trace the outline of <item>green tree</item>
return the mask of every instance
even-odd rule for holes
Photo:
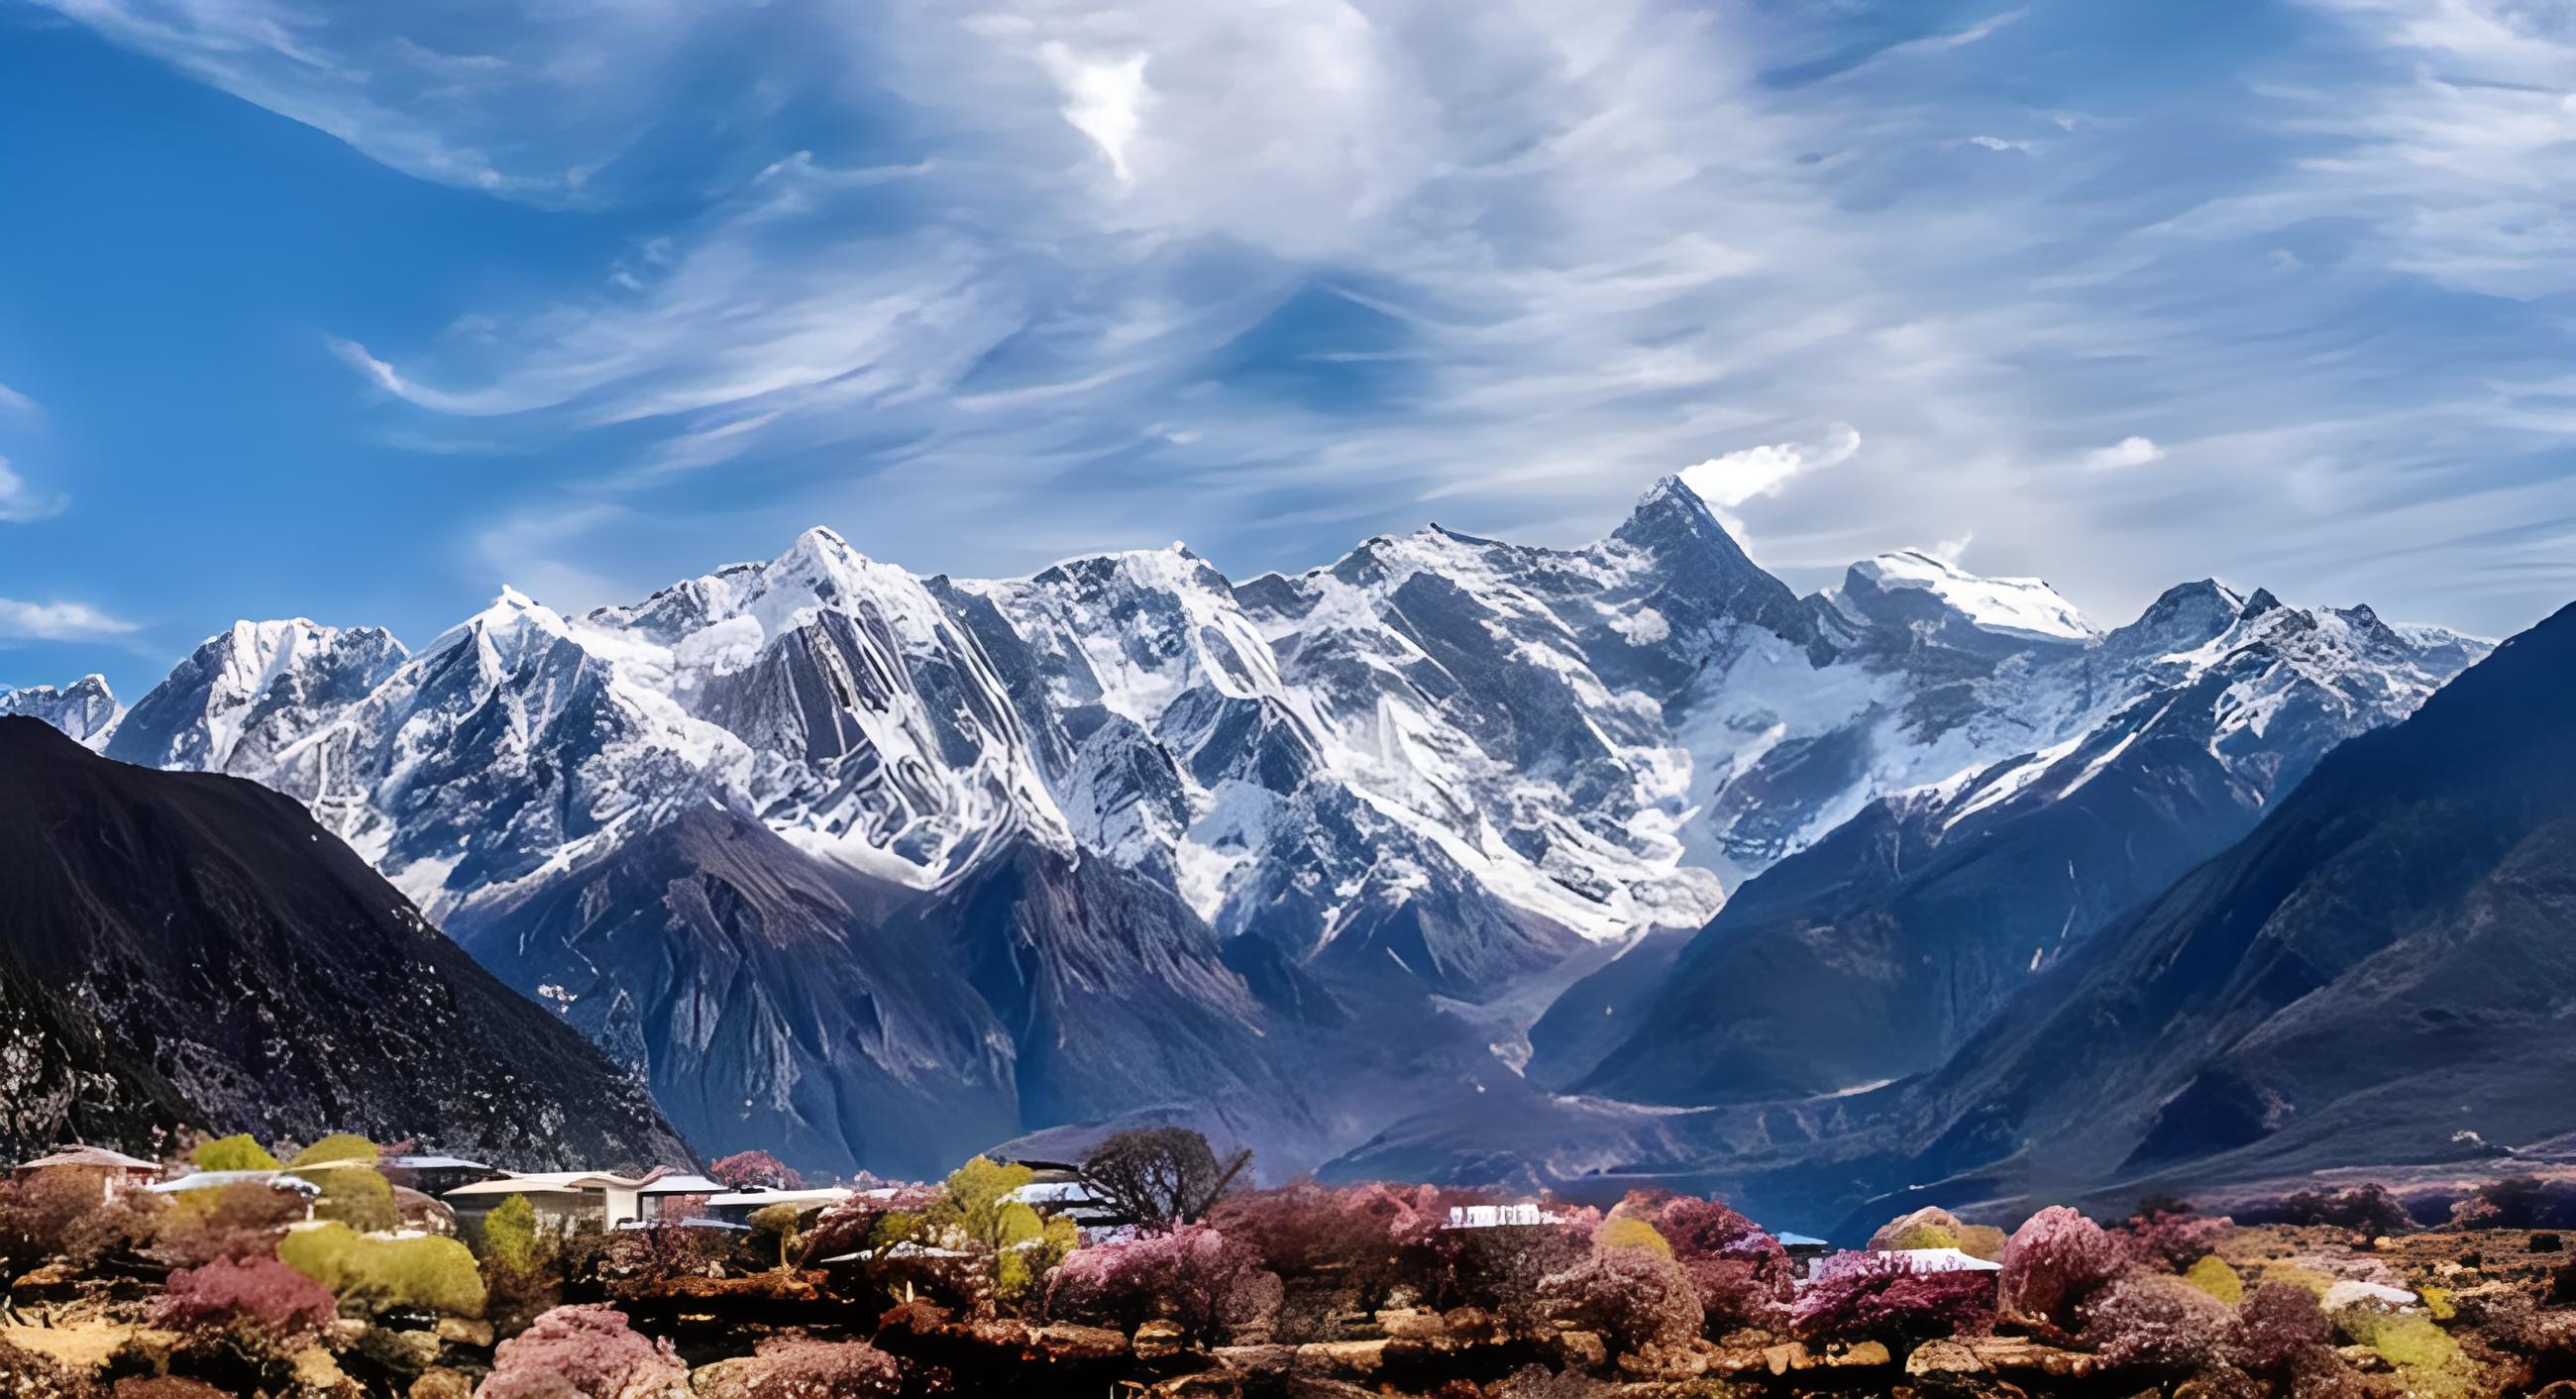
[[[764,1244],[771,1237],[776,1238],[778,1267],[782,1272],[789,1267],[792,1250],[797,1239],[800,1216],[798,1208],[794,1204],[781,1203],[762,1207],[747,1218],[754,1240]]]
[[[390,1183],[375,1166],[381,1158],[379,1148],[365,1137],[344,1133],[327,1136],[295,1154],[288,1164],[288,1170],[302,1170],[322,1191],[314,1209],[318,1218],[342,1223],[360,1232],[379,1232],[395,1228],[400,1223]]]
[[[282,1164],[247,1133],[205,1141],[198,1145],[192,1155],[193,1162],[199,1169],[207,1171],[274,1170]]]
[[[507,1197],[485,1216],[482,1227],[483,1257],[489,1267],[519,1273],[529,1272],[538,1262],[537,1218],[532,1203],[524,1196],[515,1194]]]
[[[926,1214],[922,1229],[931,1239],[978,1254],[990,1286],[990,1302],[1013,1302],[1025,1295],[1078,1242],[1078,1231],[1069,1219],[1046,1220],[1014,1194],[1034,1181],[1034,1173],[1025,1166],[1000,1164],[978,1155],[949,1176],[943,1196]]]

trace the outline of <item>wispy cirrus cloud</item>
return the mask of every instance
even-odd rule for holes
[[[2152,5],[1922,6],[1906,29],[1869,8],[1544,0],[1508,7],[1416,7],[1365,0],[1091,3],[490,7],[471,20],[278,0],[52,0],[102,31],[417,175],[539,205],[651,207],[650,227],[580,281],[493,295],[431,338],[335,324],[336,348],[410,435],[518,440],[560,497],[506,503],[533,515],[614,500],[625,528],[551,540],[543,557],[594,582],[610,568],[696,569],[592,554],[660,517],[713,503],[791,529],[819,518],[924,567],[1024,567],[1040,549],[1196,536],[1211,554],[1297,555],[1440,508],[1498,533],[1602,529],[1644,480],[1679,467],[1764,486],[1739,499],[1775,564],[1824,568],[1883,547],[1976,539],[1981,565],[2047,575],[2104,611],[2144,600],[2175,566],[2322,589],[2345,574],[2285,541],[2316,538],[2348,558],[2464,524],[2465,498],[2521,509],[2564,479],[2565,399],[2544,369],[2561,333],[2542,301],[2570,290],[2566,13],[2511,0],[2303,0],[2234,67],[2121,79],[2150,46],[2087,40],[2162,20]],[[2408,601],[2497,612],[2513,583],[2461,545]],[[1842,431],[1871,445],[1831,472],[1813,470]],[[2192,444],[2173,457],[2131,427],[2143,420]]]
[[[0,458],[0,523],[23,523],[45,519],[61,513],[69,504],[67,496],[37,488],[17,473],[6,458]]]
[[[32,602],[0,597],[0,644],[23,641],[93,641],[127,636],[141,630],[140,624],[127,621],[85,604],[62,601]]]

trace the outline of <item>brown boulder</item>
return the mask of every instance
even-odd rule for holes
[[[442,1345],[434,1332],[418,1330],[396,1330],[383,1327],[370,1327],[352,1349],[377,1365],[400,1374],[417,1374],[435,1365]]]
[[[452,1369],[435,1367],[424,1372],[414,1380],[406,1392],[408,1399],[471,1399],[474,1385],[464,1373]]]
[[[436,1322],[435,1333],[442,1343],[476,1349],[491,1349],[495,1343],[495,1333],[491,1322],[478,1319],[448,1316],[442,1316]]]
[[[1309,1343],[1296,1347],[1296,1363],[1300,1370],[1364,1378],[1374,1376],[1382,1367],[1389,1342],[1385,1340]]]
[[[1844,1346],[1830,1349],[1820,1362],[1826,1367],[1839,1368],[1865,1368],[1893,1364],[1893,1355],[1884,1343],[1873,1340],[1867,1340]]]
[[[1952,1340],[1934,1340],[1915,1347],[1906,1359],[1905,1368],[1908,1375],[1918,1377],[1934,1374],[1969,1374],[1986,1372],[1991,1368],[1968,1346]]]
[[[1186,1346],[1187,1334],[1177,1322],[1160,1318],[1143,1323],[1135,1333],[1132,1347],[1135,1357],[1142,1362],[1170,1358]]]
[[[2092,1374],[2099,1364],[2097,1358],[2089,1353],[2067,1350],[2026,1338],[2005,1336],[1984,1336],[1963,1339],[1959,1343],[1967,1348],[1987,1367],[1998,1372],[2033,1373],[2065,1378],[2079,1378]]]
[[[1111,1328],[1058,1323],[1031,1328],[1026,1338],[1028,1348],[1053,1362],[1103,1362],[1116,1360],[1128,1354],[1130,1348],[1127,1335]]]
[[[1298,1346],[1290,1344],[1267,1343],[1219,1347],[1210,1352],[1211,1358],[1219,1365],[1249,1374],[1272,1375],[1286,1372],[1294,1367],[1297,1361]]]
[[[1764,1348],[1760,1353],[1764,1366],[1773,1376],[1782,1376],[1794,1369],[1806,1369],[1813,1363],[1813,1358],[1802,1344],[1790,1342]]]
[[[699,1399],[747,1399],[751,1392],[751,1385],[759,1369],[759,1361],[753,1357],[744,1356],[717,1360],[695,1368],[690,1375],[692,1393]]]
[[[1424,1340],[1439,1338],[1446,1334],[1446,1325],[1440,1313],[1410,1308],[1389,1308],[1377,1314],[1378,1328],[1389,1339]]]

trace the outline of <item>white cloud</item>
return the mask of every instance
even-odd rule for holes
[[[1077,57],[1065,44],[1051,42],[1040,46],[1038,56],[1068,97],[1064,118],[1101,148],[1121,184],[1133,181],[1126,153],[1141,126],[1143,111],[1152,98],[1144,76],[1148,56],[1139,52],[1115,61],[1095,61]]]
[[[2483,299],[2476,355],[2445,355],[2439,314],[2399,307],[2423,336],[2353,336],[2353,323],[2389,324],[2388,269],[2485,294],[2538,297],[2576,285],[2566,33],[2526,0],[2301,0],[2352,42],[2246,54],[2258,99],[2229,78],[2138,106],[2070,71],[2057,92],[1978,81],[2027,69],[2012,10],[1804,83],[1780,73],[1849,50],[1827,7],[1706,6],[1623,0],[1417,7],[1348,1],[902,1],[839,8],[575,0],[432,33],[426,10],[282,0],[50,0],[110,35],[414,173],[533,202],[604,202],[649,185],[635,242],[557,287],[455,308],[450,331],[426,338],[359,321],[327,327],[404,432],[512,444],[583,492],[613,488],[639,523],[713,480],[780,532],[825,519],[940,569],[1008,571],[1086,546],[1188,532],[1212,556],[1298,563],[1326,532],[1400,527],[1427,499],[1478,532],[1566,538],[1598,530],[1637,485],[1726,443],[1763,443],[1690,468],[1710,499],[1756,510],[1771,552],[1824,565],[1975,525],[1981,562],[2058,578],[2090,598],[2151,597],[2179,560],[2292,588],[2289,534],[2368,558],[2373,540],[2468,527],[2439,502],[2566,438],[2564,400],[2510,379]],[[2300,529],[2212,529],[2189,493],[2216,480],[2256,496],[2242,515]],[[1870,453],[1807,489],[1837,448],[1804,435],[1854,416],[1870,422]],[[2183,108],[2231,159],[2178,167],[2161,153]],[[1929,153],[2014,149],[2036,119],[2046,160],[1979,162],[1971,180]],[[2148,411],[2192,444],[2170,465],[2145,437],[2087,453]],[[609,541],[570,536],[514,557],[580,571]]]
[[[1820,447],[1788,443],[1760,445],[1728,453],[1683,470],[1680,474],[1686,485],[1712,506],[1733,509],[1755,498],[1776,495],[1793,479],[1804,473],[1840,464],[1858,453],[1861,434],[1847,425],[1837,425]]]
[[[69,602],[27,602],[0,597],[0,640],[71,641],[97,640],[130,634],[139,630],[139,624],[125,621],[84,604]]]
[[[14,471],[6,458],[0,458],[0,522],[21,523],[46,519],[58,514],[68,506],[68,498],[60,494],[39,490]]]
[[[0,410],[31,417],[41,415],[42,409],[35,399],[0,382]]]
[[[2088,468],[2095,471],[2110,471],[2138,467],[2164,460],[2168,453],[2148,437],[2131,435],[2111,445],[2089,451],[2085,460]]]

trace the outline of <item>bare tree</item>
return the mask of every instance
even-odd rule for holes
[[[1092,1200],[1148,1231],[1198,1222],[1236,1183],[1252,1159],[1247,1149],[1221,1160],[1201,1133],[1183,1128],[1163,1127],[1122,1131],[1108,1137],[1088,1155],[1081,1168],[1081,1181]]]

